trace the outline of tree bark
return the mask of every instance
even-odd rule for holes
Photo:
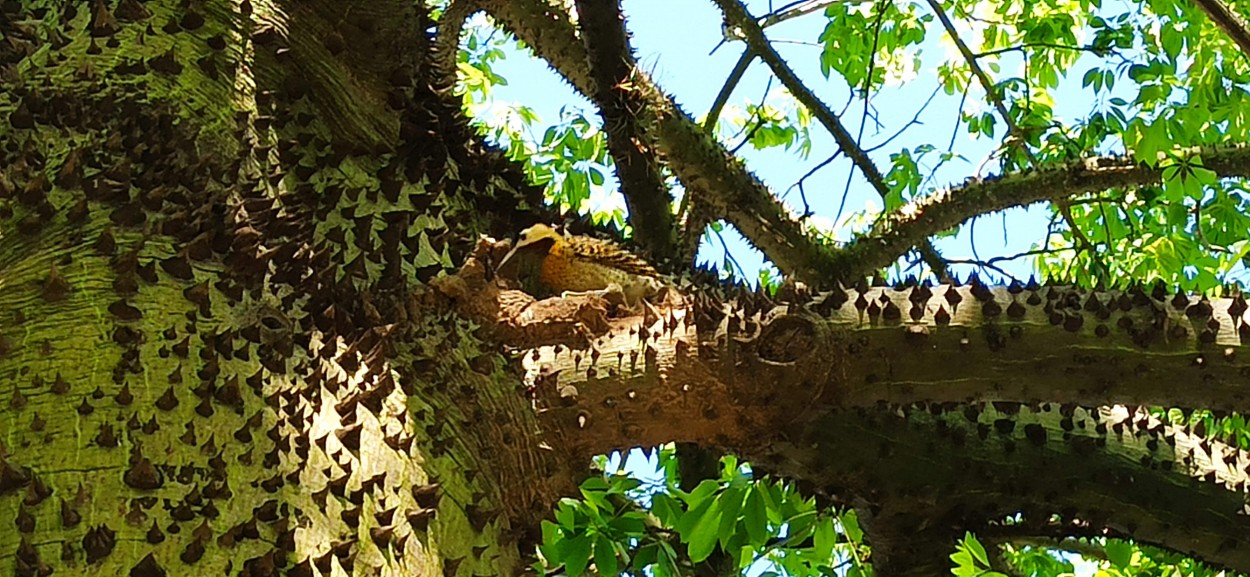
[[[538,519],[585,468],[539,447],[535,417],[518,393],[498,343],[483,341],[468,322],[422,288],[425,282],[464,259],[481,233],[508,234],[524,219],[538,220],[541,194],[470,130],[456,98],[431,65],[427,15],[410,2],[333,1],[193,5],[126,1],[67,3],[62,12],[5,2],[0,19],[0,112],[0,395],[5,401],[0,429],[0,519],[0,553],[6,574],[160,575],[171,574],[316,575],[510,575],[519,571]]]

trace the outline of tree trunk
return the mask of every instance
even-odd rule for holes
[[[951,541],[968,528],[992,535],[1124,535],[1197,555],[1217,564],[1250,571],[1244,491],[1250,461],[1244,453],[1127,408],[1093,408],[1114,403],[1245,409],[1244,299],[1185,303],[1141,289],[1088,294],[1056,287],[870,288],[770,300],[701,278],[680,284],[657,319],[612,315],[596,297],[534,301],[495,282],[492,263],[507,246],[492,242],[552,216],[518,169],[472,133],[428,36],[428,15],[410,3],[378,0],[219,4],[93,0],[52,10],[5,2],[0,13],[0,113],[0,401],[0,519],[18,530],[0,532],[0,553],[16,574],[511,575],[524,571],[541,520],[560,496],[572,494],[592,454],[677,440],[732,451],[837,503],[860,508],[881,575],[941,572]]]
[[[419,287],[465,257],[480,233],[508,234],[524,218],[515,206],[539,206],[540,194],[471,132],[441,72],[429,64],[426,14],[406,2],[193,3],[124,1],[69,3],[60,11],[7,2],[0,17],[4,123],[0,135],[0,371],[5,414],[0,430],[0,517],[17,528],[0,532],[0,551],[11,574],[162,575],[210,574],[509,575],[523,567],[518,544],[556,497],[572,488],[569,463],[529,441],[538,429],[495,343],[484,343],[473,326]]]

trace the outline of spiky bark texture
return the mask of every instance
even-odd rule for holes
[[[1208,302],[1140,287],[1092,294],[1056,287],[868,287],[811,295],[796,290],[775,301],[693,275],[659,306],[663,319],[620,318],[598,297],[536,301],[495,281],[490,263],[509,248],[493,241],[549,218],[517,169],[472,134],[432,52],[424,10],[399,1],[210,2],[96,1],[0,3],[0,402],[0,524],[0,575],[512,575],[522,569],[539,521],[585,474],[586,457],[610,449],[680,440],[731,450],[833,502],[860,508],[880,574],[940,573],[952,538],[971,528],[991,537],[1112,534],[1130,536],[1250,571],[1244,499],[1248,458],[1201,431],[1180,429],[1110,403],[1244,409],[1246,305],[1240,297]],[[1022,523],[998,524],[1018,512]]]
[[[421,291],[424,282],[464,259],[480,233],[510,234],[517,209],[540,201],[515,170],[473,136],[448,85],[433,84],[424,11],[407,2],[97,2],[4,2],[0,22],[0,117],[0,370],[5,417],[0,425],[0,517],[11,530],[0,531],[3,574],[175,575],[206,574],[507,575],[522,566],[517,540],[571,483],[560,458],[521,441],[538,429],[495,344],[482,342],[469,322]]]

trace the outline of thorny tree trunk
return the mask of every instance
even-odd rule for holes
[[[580,480],[590,454],[676,440],[733,451],[833,502],[859,508],[881,574],[940,574],[953,539],[969,528],[991,538],[1110,534],[1133,537],[1250,571],[1244,498],[1247,455],[1124,409],[1094,409],[1110,402],[1245,409],[1244,299],[1194,302],[1142,289],[1086,294],[1055,287],[870,288],[815,295],[793,293],[777,303],[700,279],[683,281],[658,322],[606,316],[595,298],[538,302],[499,286],[487,271],[504,246],[491,242],[544,218],[538,192],[469,131],[443,70],[431,65],[424,12],[403,2],[196,3],[119,1],[43,6],[13,2],[0,4],[0,115],[0,452],[0,523],[0,556],[16,575],[70,574],[509,575],[521,571],[541,517]],[[1019,512],[1023,522],[1003,527],[997,521]]]
[[[0,17],[0,116],[0,391],[5,403],[0,433],[0,556],[3,574],[179,575],[210,574],[508,575],[523,566],[517,540],[571,483],[566,465],[528,440],[537,426],[495,344],[484,344],[469,323],[419,287],[465,255],[480,233],[507,234],[523,220],[514,206],[536,206],[540,196],[472,135],[454,97],[427,64],[426,16],[409,2],[123,2],[5,2]]]

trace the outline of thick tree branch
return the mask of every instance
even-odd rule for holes
[[[988,287],[975,280],[962,287],[863,288],[812,295],[793,287],[780,306],[755,293],[706,285],[660,304],[660,319],[608,316],[598,326],[566,317],[582,326],[583,342],[540,332],[526,332],[517,343],[525,387],[556,450],[575,459],[616,449],[676,441],[730,447],[761,470],[803,482],[816,494],[858,508],[881,575],[929,574],[944,563],[950,540],[971,529],[988,540],[1025,536],[1129,537],[1242,570],[1250,567],[1250,551],[1229,546],[1229,537],[1250,531],[1244,498],[1250,454],[1205,437],[1205,432],[1163,423],[1135,405],[1244,411],[1248,404],[1244,376],[1250,365],[1242,356],[1250,339],[1246,300],[1241,296],[1211,300],[1173,294],[1161,287],[1094,292],[1062,286]],[[520,317],[505,312],[504,292],[473,288],[491,283],[474,261],[436,288],[485,327]],[[532,326],[542,328],[557,318],[521,313]],[[483,242],[479,257],[499,247]],[[552,307],[553,316],[576,312]]]
[[[1196,4],[1206,12],[1214,24],[1226,33],[1240,48],[1244,55],[1250,56],[1250,32],[1247,28],[1245,20],[1227,5],[1219,0],[1194,0]]]
[[[841,122],[837,115],[802,82],[768,40],[761,27],[738,0],[715,0],[729,25],[741,32],[751,52],[760,56],[786,88],[825,128],[833,137],[843,153],[852,160],[883,199],[887,197],[890,191],[879,169]],[[947,277],[946,264],[926,237],[919,241],[916,246],[925,261],[939,278]]]
[[[655,115],[655,125],[645,129],[654,133],[670,167],[685,186],[688,194],[697,195],[700,208],[716,212],[730,222],[757,248],[761,250],[784,272],[812,282],[841,278],[834,249],[813,240],[765,185],[745,168],[741,161],[727,151],[700,127],[643,74],[635,74],[631,82]],[[594,85],[586,65],[587,55],[564,11],[541,0],[482,0],[482,5],[500,24],[523,40],[583,94],[593,94]],[[701,234],[702,230],[688,230],[687,234]]]
[[[697,306],[674,309],[652,325],[622,318],[587,351],[542,347],[519,354],[545,426],[576,455],[675,441],[734,447],[761,470],[808,483],[816,492],[857,507],[874,551],[874,565],[884,575],[930,574],[944,563],[951,540],[969,529],[990,540],[1018,536],[1130,537],[1241,570],[1250,569],[1250,551],[1229,546],[1229,537],[1250,531],[1244,500],[1250,454],[1203,437],[1205,433],[1161,422],[1145,412],[1111,404],[1246,409],[1244,343],[1250,339],[1244,298],[1206,302],[1142,289],[1093,293],[1062,287],[989,288],[976,283],[961,288],[865,289],[772,309],[749,293],[724,301],[705,295]],[[1019,525],[1000,525],[1003,518],[1020,515]]]
[[[1197,557],[1212,564],[1244,571],[1250,566],[1250,554],[1235,538],[1250,529],[1242,490],[1243,472],[1227,483],[1222,472],[1233,470],[1219,461],[1221,455],[1237,455],[1237,466],[1244,466],[1245,453],[1217,442],[1204,441],[1183,430],[1122,407],[1075,411],[1077,423],[1069,433],[1060,407],[1035,408],[1004,405],[978,408],[914,406],[827,415],[802,431],[791,431],[790,450],[777,443],[778,469],[790,478],[831,479],[828,491],[844,490],[860,497],[857,509],[871,512],[874,529],[885,525],[899,536],[883,551],[864,525],[873,549],[874,568],[881,575],[932,575],[949,570],[950,543],[967,529],[993,541],[999,532],[1017,533],[1001,519],[1018,516],[1034,535],[1131,538]]]
[[[460,37],[464,26],[468,19],[480,10],[476,0],[451,0],[439,21],[433,45],[433,62],[441,69],[442,73],[448,75],[454,80],[456,74]]]
[[[586,48],[594,88],[589,94],[602,115],[610,149],[638,244],[648,253],[663,260],[670,260],[677,256],[678,246],[672,211],[672,197],[666,186],[658,163],[653,136],[644,130],[643,126],[655,123],[638,118],[644,115],[652,115],[645,100],[631,89],[637,63],[629,46],[625,23],[618,0],[578,0],[576,4],[583,43]]]
[[[1044,201],[1062,201],[1077,195],[1114,188],[1160,183],[1163,170],[1139,164],[1126,157],[1097,157],[1041,170],[1007,175],[1000,178],[973,181],[960,187],[940,190],[908,205],[880,221],[871,232],[854,240],[841,251],[836,269],[844,274],[843,279],[855,279],[889,264],[919,240],[962,223],[972,217]],[[1190,151],[1201,156],[1204,166],[1224,178],[1250,178],[1250,149],[1242,145],[1225,148],[1196,148]]]

